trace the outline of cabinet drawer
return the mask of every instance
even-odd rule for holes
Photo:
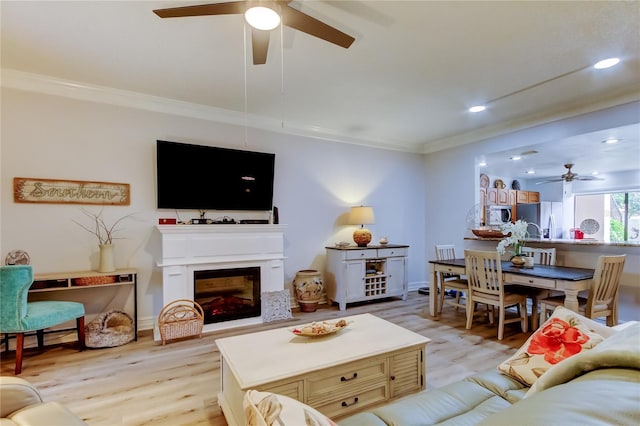
[[[338,366],[310,376],[306,382],[308,403],[312,405],[321,404],[325,401],[331,400],[341,395],[349,395],[354,391],[372,383],[387,383],[388,379],[388,360],[384,358],[375,359],[352,363],[342,366]]]
[[[387,257],[399,257],[397,256],[406,257],[408,254],[408,249],[406,248],[386,248],[384,249],[378,249],[378,257],[384,258]]]
[[[336,400],[320,405],[313,406],[320,412],[333,419],[364,410],[368,406],[381,403],[388,400],[388,387],[387,383],[381,383],[354,393],[348,395],[344,395]]]
[[[530,277],[522,275],[505,274],[505,282],[515,284],[530,286],[535,287],[542,288],[555,289],[555,280],[549,279]]]
[[[287,396],[300,401],[304,401],[303,383],[305,383],[301,380],[292,382],[258,389],[261,391],[275,393]]]
[[[364,250],[350,250],[346,251],[345,255],[346,260],[361,259],[371,259],[376,257],[377,253],[378,252],[374,249],[370,250],[362,249]]]

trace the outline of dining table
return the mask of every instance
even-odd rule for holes
[[[575,312],[579,312],[579,305],[577,297],[578,293],[589,289],[595,272],[594,269],[559,266],[536,265],[532,268],[516,267],[509,261],[501,261],[504,286],[513,285],[513,284],[564,292],[565,296],[564,306]],[[437,308],[436,297],[438,293],[438,276],[440,272],[448,273],[456,275],[465,275],[466,271],[465,258],[445,260],[429,260],[432,276],[429,286],[429,307],[431,316],[437,316]]]

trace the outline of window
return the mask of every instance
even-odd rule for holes
[[[624,242],[629,241],[640,242],[640,192],[614,192],[608,193],[575,195],[575,225],[585,233],[585,238],[615,242]]]

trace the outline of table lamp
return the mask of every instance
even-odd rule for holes
[[[361,227],[356,229],[353,234],[353,241],[360,247],[366,247],[372,238],[372,234],[368,229],[364,228],[364,224],[374,224],[374,212],[372,207],[366,206],[361,206],[357,207],[352,207],[350,213],[349,220],[349,224],[356,225],[360,225]]]

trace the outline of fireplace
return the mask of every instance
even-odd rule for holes
[[[202,306],[204,313],[204,324],[207,324],[261,316],[260,291],[260,267],[249,267],[247,268],[238,268],[194,271],[194,300]]]
[[[160,225],[156,227],[161,239],[157,263],[162,272],[162,301],[157,305],[158,312],[162,307],[178,299],[199,300],[208,308],[214,308],[214,300],[224,301],[225,307],[223,316],[218,310],[210,310],[211,323],[204,323],[203,333],[261,323],[263,314],[261,307],[262,293],[284,290],[284,231],[287,225],[255,224],[232,224],[228,225]],[[240,279],[225,275],[230,270],[242,270]],[[154,329],[154,340],[161,341],[157,325]],[[202,283],[196,286],[195,281],[202,277]],[[252,289],[245,288],[248,282],[252,284]],[[244,312],[239,319],[239,311]]]

